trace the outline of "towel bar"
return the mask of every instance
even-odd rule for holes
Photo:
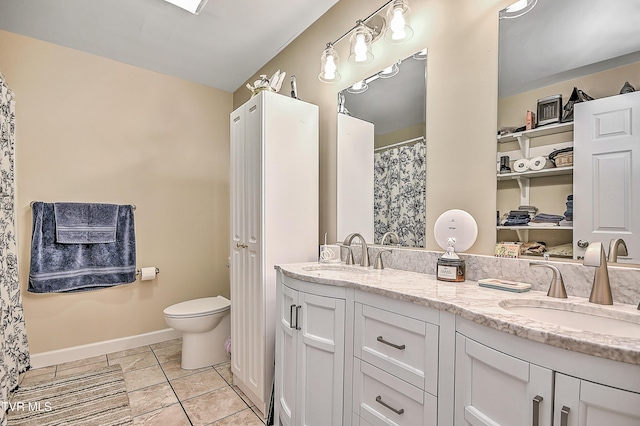
[[[141,275],[142,272],[141,269],[137,269],[136,271],[136,275]],[[159,268],[156,267],[155,270],[156,274],[159,274],[160,272]]]
[[[30,208],[34,207],[33,206],[36,201],[32,201],[31,203],[30,201]],[[136,206],[135,204],[131,204],[131,206],[134,211],[136,210]]]

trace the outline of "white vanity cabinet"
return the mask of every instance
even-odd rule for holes
[[[317,259],[319,167],[318,128],[318,107],[298,100],[274,93],[261,92],[230,114],[230,199],[231,203],[230,270],[232,354],[231,365],[235,384],[250,398],[261,412],[265,414],[272,392],[275,337],[275,263],[311,261]]]
[[[557,373],[555,377],[555,400],[554,425],[565,426],[597,426],[601,425],[630,426],[640,426],[640,393],[632,392],[583,380],[566,375]]]
[[[512,426],[524,425],[557,426],[623,426],[640,425],[640,370],[637,365],[624,363],[564,350],[511,335],[471,323],[465,320],[459,320],[457,326],[461,331],[456,334],[455,403],[455,425]]]
[[[353,375],[353,415],[355,425],[373,425],[378,426],[393,425],[420,426],[437,424],[438,394],[439,318],[438,311],[394,300],[357,292],[355,306]]]
[[[275,424],[285,426],[343,426],[344,408],[345,340],[346,316],[346,304],[344,288],[311,284],[288,278],[284,278],[278,273],[277,321],[276,340],[276,361]]]
[[[553,376],[552,371],[502,353],[458,334],[456,338],[456,425],[551,426],[553,392]]]

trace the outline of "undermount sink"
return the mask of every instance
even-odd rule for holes
[[[360,266],[356,266],[341,264],[320,264],[316,265],[306,266],[302,268],[304,271],[317,272],[329,272],[352,273],[365,274],[369,272],[369,268],[364,267]]]
[[[611,335],[622,337],[640,338],[640,313],[620,311],[605,307],[584,305],[575,303],[533,299],[502,300],[499,305],[506,310],[531,319],[584,331]]]

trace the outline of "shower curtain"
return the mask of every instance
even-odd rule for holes
[[[425,195],[426,173],[426,143],[424,139],[412,144],[393,147],[375,153],[374,158],[374,211],[375,243],[379,243],[385,232],[392,231],[397,233],[403,246],[416,247],[424,247],[425,242],[426,204]]]
[[[18,384],[18,374],[27,369],[30,363],[22,305],[18,272],[15,218],[14,149],[15,117],[13,93],[7,86],[3,75],[0,72],[0,170],[1,174],[0,197],[0,305],[1,312],[0,321],[0,399],[2,407],[0,414],[0,423],[5,426],[6,422],[5,410],[8,408],[9,394]]]

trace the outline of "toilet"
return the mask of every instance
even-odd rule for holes
[[[231,301],[222,296],[196,299],[182,302],[170,306],[163,310],[166,322],[171,328],[182,332],[182,355],[181,368],[186,369],[196,369],[221,363],[230,360],[225,348],[225,343],[230,334],[230,314]]]

